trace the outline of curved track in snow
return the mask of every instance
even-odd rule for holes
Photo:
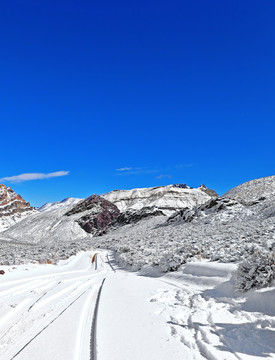
[[[234,292],[234,277],[236,265],[203,262],[186,264],[182,271],[158,277],[150,277],[150,269],[135,273],[113,267],[106,251],[98,251],[97,260],[92,263],[93,252],[81,253],[56,266],[48,265],[30,265],[13,268],[5,268],[6,274],[1,277],[0,290],[0,360],[139,360],[178,360],[183,358],[187,360],[238,360],[275,359],[275,312],[274,301],[275,287],[252,292],[246,296]]]
[[[7,274],[0,285],[0,356],[1,360],[37,359],[39,354],[39,359],[62,359],[87,360],[91,359],[90,350],[92,350],[94,360],[96,347],[95,329],[100,292],[107,272],[111,271],[108,264],[103,261],[105,254],[100,254],[96,266],[91,261],[92,253],[83,253],[56,267],[50,266],[35,266],[28,271],[20,271],[21,277],[16,269]],[[91,333],[95,338],[90,339]],[[91,340],[94,345],[90,348]]]

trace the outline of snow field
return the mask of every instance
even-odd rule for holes
[[[204,261],[185,264],[180,271],[164,274],[151,267],[144,268],[139,272],[129,272],[117,266],[111,253],[99,250],[96,263],[91,263],[94,252],[84,252],[60,262],[57,266],[49,265],[21,265],[16,268],[5,267],[6,275],[1,278],[0,291],[0,360],[49,360],[89,360],[96,355],[97,360],[177,360],[181,359],[204,360],[242,360],[275,359],[275,287],[241,293],[235,291],[235,281],[237,265]]]
[[[190,263],[184,267],[182,272],[168,275],[164,277],[177,284],[181,284],[181,288],[175,288],[171,290],[163,289],[156,292],[150,301],[157,303],[160,307],[159,314],[165,318],[168,325],[171,336],[183,344],[184,348],[183,354],[188,354],[185,359],[199,359],[218,360],[223,359],[230,360],[275,359],[275,314],[274,289],[265,291],[265,306],[261,306],[259,295],[261,291],[252,291],[247,294],[239,293],[234,290],[234,281],[236,265],[229,264],[209,263]]]
[[[57,267],[49,266],[36,267],[30,266],[29,272],[8,272],[1,285],[0,298],[0,359],[37,359],[39,353],[39,359],[48,359],[49,355],[53,359],[89,359],[90,349],[90,336],[92,316],[94,310],[96,295],[102,280],[106,275],[107,267],[104,261],[99,261],[99,266],[97,271],[91,261],[92,253],[83,253]]]

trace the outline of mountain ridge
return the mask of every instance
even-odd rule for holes
[[[212,197],[200,188],[196,189],[190,187],[184,184],[178,184],[174,185],[170,185],[145,188],[137,188],[129,190],[116,190],[100,195],[104,198],[114,203],[122,213],[129,210],[140,210],[143,208],[154,208],[162,211],[166,215],[170,215],[183,207],[192,207],[203,203]],[[203,190],[207,189],[205,186]]]
[[[0,184],[0,232],[6,229],[25,218],[27,216],[36,212],[34,208],[30,206],[30,203],[26,201],[10,187],[6,187],[4,184]]]

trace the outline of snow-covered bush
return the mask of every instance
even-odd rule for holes
[[[275,278],[275,253],[262,251],[257,251],[239,265],[237,273],[237,289],[242,291],[246,291],[252,288],[261,288],[270,285]]]
[[[186,262],[186,259],[176,253],[169,252],[165,252],[161,258],[160,257],[159,266],[161,271],[166,272],[170,271],[174,271],[178,270],[179,267]]]

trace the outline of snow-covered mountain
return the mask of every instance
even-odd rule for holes
[[[3,231],[28,216],[36,212],[37,211],[19,195],[10,188],[12,187],[7,187],[3,184],[0,184],[0,231]]]
[[[72,219],[70,219],[64,215],[68,208],[53,211],[39,212],[35,214],[27,217],[19,223],[18,223],[1,233],[0,239],[11,241],[15,241],[33,244],[42,243],[60,243],[73,240],[77,241],[85,237],[88,234]]]
[[[243,203],[250,203],[258,200],[263,197],[270,198],[275,197],[275,176],[270,176],[249,181],[237,186],[226,192],[223,196],[235,199]]]
[[[275,176],[256,180],[240,186],[228,192],[229,197],[211,198],[203,204],[196,205],[192,209],[184,207],[169,217],[160,216],[145,218],[138,222],[121,227],[115,228],[109,233],[97,239],[98,247],[103,248],[109,248],[116,252],[118,260],[122,263],[139,268],[148,265],[158,266],[165,271],[175,270],[186,262],[204,259],[225,262],[239,262],[245,259],[252,262],[251,257],[256,254],[259,259],[264,259],[275,252],[275,228],[274,221],[275,217],[274,182]]]
[[[212,197],[202,190],[189,188],[185,185],[173,185],[162,187],[121,191],[114,191],[103,196],[125,211],[119,213],[110,207],[116,218],[105,214],[105,204],[96,197],[90,197],[69,208],[52,211],[46,211],[29,217],[0,235],[2,239],[14,242],[58,245],[60,246],[73,241],[87,247],[91,244],[98,247],[112,249],[117,253],[117,259],[125,264],[140,267],[147,265],[158,266],[165,271],[177,268],[189,260],[203,259],[236,262],[249,257],[256,248],[264,254],[275,250],[275,228],[274,224],[275,210],[273,195],[273,187],[262,187],[258,184],[266,183],[266,178],[253,181],[257,191],[253,190],[255,201],[239,201],[231,197]],[[163,214],[171,211],[177,207],[181,208],[169,218]],[[108,232],[101,237],[96,236],[105,232],[104,228],[109,223]],[[91,237],[86,233],[87,229],[95,236],[91,243]],[[228,193],[232,193],[241,188],[244,184]],[[154,206],[149,207],[143,206],[149,204]]]
[[[77,241],[85,238],[90,233],[94,234],[99,234],[104,230],[107,225],[119,215],[119,211],[115,205],[100,196],[93,195],[82,201],[76,201],[75,205],[68,206],[68,203],[74,203],[75,201],[65,201],[66,206],[60,207],[59,204],[49,207],[46,211],[38,212],[32,216],[29,216],[19,224],[16,224],[1,234],[0,240],[21,242],[33,244],[41,243],[44,244],[61,244],[67,242]]]
[[[84,199],[79,198],[75,198],[69,197],[61,201],[52,203],[47,203],[42,206],[39,208],[38,209],[39,212],[46,212],[59,210],[63,209],[68,208],[75,205]]]
[[[115,204],[122,213],[128,210],[140,210],[144,208],[151,208],[161,210],[166,215],[170,215],[174,212],[182,208],[191,208],[197,205],[202,204],[211,199],[211,196],[205,191],[206,187],[195,189],[189,187],[186,185],[179,184],[175,185],[146,188],[140,188],[129,190],[115,190],[102,195],[102,197]]]
[[[91,323],[87,324],[87,318],[91,319],[96,296],[104,282],[104,289],[100,298],[100,311],[98,315],[98,345],[106,359],[112,357],[108,346],[111,342],[116,348],[117,359],[130,358],[134,348],[140,359],[139,344],[147,343],[143,358],[152,353],[152,340],[160,351],[154,359],[179,359],[183,353],[189,359],[254,359],[275,358],[274,338],[275,322],[275,200],[274,176],[248,182],[229,191],[222,197],[218,197],[204,186],[194,190],[183,184],[167,187],[112,192],[107,195],[124,210],[120,213],[115,205],[102,197],[95,195],[68,207],[48,206],[46,210],[27,217],[0,235],[0,261],[3,277],[0,300],[4,313],[4,326],[0,349],[2,357],[10,359],[20,352],[22,359],[36,353],[38,347],[50,356],[48,343],[54,344],[52,348],[67,359],[74,352],[82,360],[82,349],[89,349],[91,342],[90,335]],[[55,340],[57,330],[66,339],[74,334],[79,340],[77,348],[74,340],[65,355],[61,342]],[[120,269],[121,265],[141,270],[136,274]],[[133,341],[125,353],[124,346],[128,333]],[[178,206],[183,206],[170,217],[163,215]],[[164,354],[161,347],[167,343],[171,350]],[[96,251],[98,262],[90,262]],[[106,234],[104,230],[109,221],[110,226]],[[41,331],[49,325],[51,331]],[[160,336],[160,325],[165,336]],[[150,329],[144,336],[143,328]],[[94,237],[89,236],[86,231],[91,231]],[[136,309],[139,315],[133,319]],[[121,331],[116,333],[118,324]],[[128,310],[125,315],[125,302]]]
[[[1,237],[7,239],[14,241],[33,243],[57,243],[80,240],[86,237],[88,232],[97,235],[105,231],[108,225],[114,225],[107,228],[110,232],[116,227],[120,227],[133,222],[134,223],[144,218],[148,218],[152,216],[168,215],[182,208],[191,208],[197,205],[203,204],[212,198],[207,192],[212,191],[203,186],[198,189],[191,188],[186,185],[179,184],[160,187],[115,191],[108,193],[101,197],[96,195],[91,196],[84,200],[73,198],[68,198],[56,203],[48,203],[41,207],[37,213],[32,216],[28,217],[18,225],[13,226],[1,234]],[[119,217],[120,211],[126,214]]]

